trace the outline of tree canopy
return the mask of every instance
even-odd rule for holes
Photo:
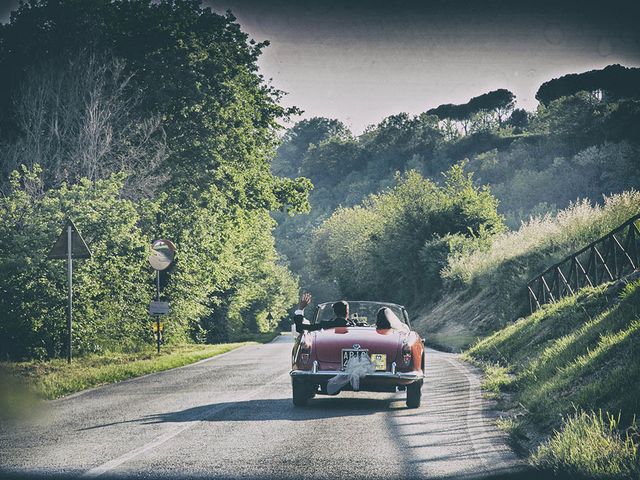
[[[205,341],[223,340],[275,328],[267,319],[269,312],[277,323],[296,298],[296,280],[282,263],[273,245],[271,211],[286,208],[289,214],[308,210],[309,180],[275,177],[269,166],[279,140],[280,123],[297,110],[280,106],[282,93],[267,84],[259,73],[257,60],[268,43],[251,41],[230,12],[220,16],[196,0],[31,0],[20,5],[8,24],[0,26],[0,184],[5,194],[0,211],[4,228],[0,236],[0,250],[7,251],[24,240],[24,230],[39,242],[33,254],[40,258],[60,220],[71,215],[82,232],[91,235],[100,218],[79,213],[89,208],[101,213],[112,205],[116,234],[125,239],[135,235],[135,250],[119,249],[112,261],[114,269],[132,272],[118,284],[127,294],[116,310],[93,307],[102,295],[96,291],[86,298],[86,316],[79,306],[78,322],[97,332],[86,352],[115,347],[109,329],[95,330],[97,322],[122,322],[131,334],[120,344],[132,346],[151,341],[144,304],[151,279],[144,261],[145,246],[154,238],[171,238],[179,249],[175,266],[163,276],[163,296],[171,302],[171,342],[186,339]],[[44,318],[62,318],[50,278],[4,292],[4,300],[16,306],[26,301],[21,295],[44,299],[37,318],[11,317],[25,328],[25,343],[11,355],[30,355],[49,325]],[[3,274],[8,284],[22,285],[19,259],[12,257]],[[78,289],[102,286],[99,269],[86,268],[87,274],[78,278]],[[95,246],[109,245],[109,238],[95,237]],[[2,308],[2,321],[15,327],[5,315],[13,310]],[[56,355],[57,349],[46,347],[46,355]],[[126,302],[135,302],[127,316]],[[20,174],[34,178],[25,183]],[[51,212],[47,221],[41,212]],[[117,203],[124,196],[128,203]]]
[[[625,98],[636,97],[640,95],[640,68],[632,68],[624,67],[616,63],[599,70],[591,70],[580,74],[573,73],[549,80],[541,85],[536,94],[535,99],[546,105],[560,97],[569,96],[581,91],[593,93],[601,91],[609,98],[613,100]]]
[[[498,126],[501,127],[504,121],[513,110],[515,103],[515,95],[507,89],[499,89],[471,98],[467,103],[461,104],[444,104],[432,109],[427,110],[427,114],[434,115],[442,120],[446,119],[461,122],[463,128],[465,133],[469,133],[469,123],[475,120],[476,125],[481,129],[485,129],[490,128],[491,119],[486,117],[486,114],[491,113],[495,116]]]
[[[310,196],[311,214],[289,219],[280,214],[276,237],[278,246],[301,276],[302,283],[318,291],[320,296],[334,298],[342,294],[355,295],[378,291],[370,281],[388,256],[411,271],[414,266],[386,253],[396,248],[390,243],[384,243],[379,228],[384,223],[365,198],[396,187],[395,175],[415,170],[440,189],[443,180],[439,173],[468,158],[463,171],[473,174],[479,184],[490,185],[492,194],[500,201],[496,208],[510,228],[515,228],[530,216],[554,212],[579,198],[601,199],[606,195],[640,187],[638,176],[640,109],[638,98],[615,99],[610,95],[598,96],[582,91],[558,98],[532,112],[514,108],[514,96],[504,89],[478,96],[463,105],[444,105],[415,116],[402,113],[387,117],[358,136],[342,133],[326,138],[322,128],[317,132],[323,139],[303,152],[296,146],[298,162],[316,186]],[[465,237],[463,225],[457,225],[453,233],[439,233],[419,247],[403,245],[405,250],[412,253],[418,268],[434,289],[438,290],[439,269],[449,253],[489,244],[493,236],[487,231],[473,233],[473,241]],[[402,298],[411,298],[420,276],[414,271],[409,282],[398,281],[396,288]],[[287,151],[290,137],[286,135],[277,155]],[[363,290],[351,281],[349,272],[355,272]],[[424,189],[412,190],[415,199],[421,198]],[[380,254],[375,265],[369,257],[376,252]],[[322,122],[316,119],[314,125],[330,124],[329,118]],[[379,251],[369,248],[375,243],[383,246]],[[460,216],[462,223],[468,225],[469,217]],[[314,259],[312,266],[307,263],[308,257]]]

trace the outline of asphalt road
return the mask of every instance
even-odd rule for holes
[[[291,336],[283,336],[270,344],[242,348],[192,365],[99,388],[47,403],[29,418],[0,424],[0,471],[5,477],[17,474],[25,476],[172,478],[195,477],[220,478],[346,478],[350,479],[463,478],[485,478],[523,469],[521,463],[507,445],[505,435],[495,428],[492,415],[480,393],[478,372],[458,360],[456,355],[428,350],[422,408],[406,409],[403,394],[345,392],[335,397],[316,396],[306,408],[292,406],[289,375]]]

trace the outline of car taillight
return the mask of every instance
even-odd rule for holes
[[[409,366],[412,360],[412,355],[411,348],[408,343],[404,342],[402,348],[402,357],[403,365],[405,366]]]

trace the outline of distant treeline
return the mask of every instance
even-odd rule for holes
[[[617,64],[608,66],[601,70],[593,70],[578,74],[569,74],[543,83],[536,94],[536,99],[547,106],[552,101],[565,96],[573,95],[581,91],[596,93],[616,100],[640,96],[640,68],[627,68]]]
[[[271,210],[287,209],[290,214],[307,210],[308,181],[279,178],[270,173],[269,162],[278,143],[278,123],[297,110],[280,107],[281,92],[269,87],[258,73],[257,60],[266,44],[250,40],[230,14],[217,15],[194,0],[168,1],[114,1],[36,0],[19,5],[9,24],[0,25],[0,293],[0,358],[42,358],[59,356],[64,346],[66,288],[63,262],[44,259],[67,218],[71,216],[91,247],[93,259],[76,261],[74,345],[77,354],[115,350],[138,350],[153,342],[147,306],[154,289],[154,276],[145,259],[153,238],[171,238],[178,248],[177,263],[162,276],[163,298],[171,302],[171,313],[165,319],[165,341],[213,342],[273,330],[297,297],[297,280],[280,261],[273,244]]]
[[[377,217],[381,198],[393,198],[397,189],[406,189],[406,173],[414,171],[439,188],[446,188],[447,176],[441,175],[455,165],[474,176],[466,188],[471,192],[479,185],[488,185],[493,199],[486,206],[494,205],[507,227],[514,229],[533,215],[554,213],[580,198],[600,202],[604,196],[640,187],[640,99],[634,85],[640,69],[630,69],[614,65],[603,70],[565,76],[545,83],[538,92],[541,102],[535,112],[515,108],[515,97],[508,90],[498,89],[459,105],[444,104],[414,117],[403,113],[389,117],[356,137],[338,120],[315,118],[301,121],[288,131],[273,163],[274,173],[294,177],[301,175],[310,178],[315,187],[310,196],[311,215],[291,218],[278,214],[279,225],[276,234],[278,249],[287,256],[294,271],[301,272],[303,284],[323,297],[377,295],[385,300],[409,302],[438,298],[441,281],[438,274],[446,264],[447,254],[470,248],[459,236],[490,244],[494,227],[481,231],[460,213],[435,226],[443,218],[422,215],[422,220],[412,219],[416,208],[411,202],[387,212],[384,220]],[[385,235],[363,230],[359,225],[366,216],[370,222],[383,225],[413,221],[414,231],[394,227],[395,241],[390,242]],[[411,265],[399,275],[386,275],[385,265],[391,258],[397,265]],[[335,242],[323,251],[323,241],[344,237],[344,248],[340,249]],[[359,269],[370,261],[377,262],[378,268],[363,276]],[[353,250],[347,250],[355,231],[361,232]],[[374,260],[363,260],[363,252],[378,252]],[[374,271],[376,280],[382,282],[379,290],[369,284]],[[422,194],[418,188],[411,198],[420,203]],[[354,288],[353,276],[368,288]],[[468,196],[459,208],[474,202]],[[353,266],[353,275],[349,276],[347,265]],[[444,202],[433,197],[430,202]]]

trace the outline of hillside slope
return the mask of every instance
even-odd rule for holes
[[[626,478],[639,475],[635,418],[640,408],[640,271],[626,279],[594,288],[585,288],[575,296],[566,298],[510,325],[473,345],[465,354],[468,359],[484,368],[486,373],[485,388],[501,395],[502,406],[509,414],[504,423],[516,439],[533,453],[532,461],[539,465],[586,475]],[[600,443],[620,446],[618,453],[602,447]],[[535,446],[550,436],[550,440],[535,452]],[[595,445],[586,441],[592,435],[599,439]],[[575,437],[576,427],[583,433]]]
[[[498,235],[487,245],[480,239],[473,239],[466,250],[448,256],[447,265],[441,273],[444,278],[445,289],[438,301],[417,314],[414,324],[431,345],[457,351],[466,348],[475,341],[503,328],[512,322],[529,314],[529,303],[526,288],[527,281],[556,262],[609,232],[640,212],[640,192],[630,191],[604,198],[604,206],[592,205],[587,201],[578,202],[554,216],[548,215],[534,218],[522,224],[519,230]]]

